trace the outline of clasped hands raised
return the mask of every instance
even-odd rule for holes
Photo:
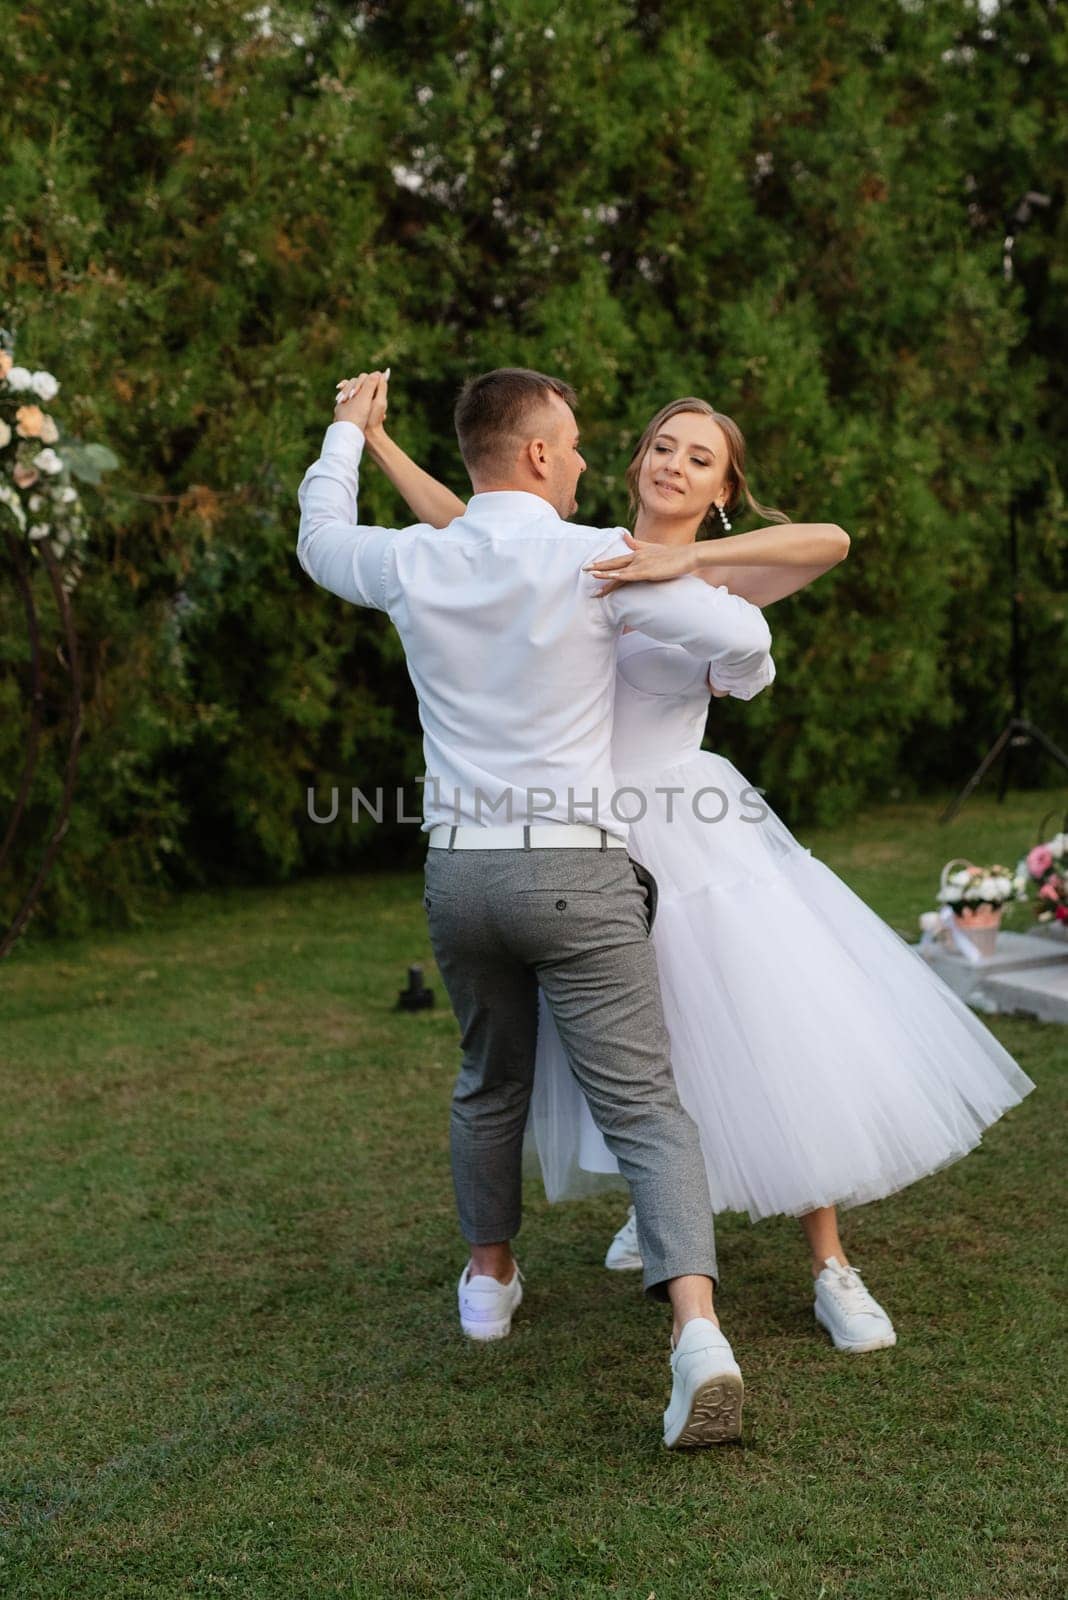
[[[391,371],[387,368],[384,372],[376,371],[341,380],[337,384],[337,401],[334,412],[334,421],[347,421],[355,424],[366,434],[383,426],[388,408],[388,383]]]

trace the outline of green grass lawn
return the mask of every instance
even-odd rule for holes
[[[644,1300],[634,1275],[606,1273],[599,1263],[623,1208],[613,1196],[549,1209],[532,1182],[519,1250],[528,1290],[511,1339],[481,1349],[462,1340],[455,1321],[455,1282],[465,1258],[453,1215],[446,1138],[457,1034],[430,960],[417,874],[187,896],[139,932],[22,949],[0,971],[2,1066],[0,1593],[14,1597],[321,1597],[721,1596],[728,1600],[980,1600],[1065,1595],[1056,1455],[1063,1441],[1060,1186],[1068,1030],[1007,1018],[991,1025],[1040,1087],[964,1161],[897,1197],[846,1216],[846,1242],[900,1330],[897,1349],[857,1358],[836,1354],[812,1321],[807,1265],[796,1223],[721,1219],[722,1317],[747,1379],[744,1445],[685,1455],[663,1451],[659,1422],[668,1391],[666,1311]],[[935,803],[888,808],[802,839],[910,938],[949,855],[1015,859],[1055,795],[974,799],[950,829],[937,827]],[[409,961],[426,963],[439,1007],[413,1016],[392,1010]]]

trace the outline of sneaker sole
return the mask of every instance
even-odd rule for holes
[[[629,1256],[623,1259],[611,1260],[606,1258],[604,1265],[608,1270],[621,1271],[642,1270],[644,1263],[640,1257]]]
[[[671,1449],[697,1448],[734,1441],[741,1437],[741,1417],[744,1393],[743,1378],[732,1374],[721,1374],[699,1386],[692,1399],[688,1418],[679,1434],[670,1442],[665,1438],[665,1447]]]
[[[897,1341],[896,1332],[866,1341],[853,1342],[842,1340],[837,1336],[834,1330],[820,1315],[817,1308],[813,1313],[817,1322],[829,1335],[835,1349],[841,1352],[854,1354],[865,1353],[881,1349],[893,1348]]]
[[[468,1325],[461,1322],[461,1330],[466,1337],[477,1342],[486,1342],[502,1339],[508,1336],[511,1330],[511,1318],[506,1321],[487,1324]]]

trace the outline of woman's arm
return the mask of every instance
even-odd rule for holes
[[[605,595],[621,583],[664,580],[695,573],[714,586],[721,586],[762,607],[801,589],[846,557],[850,543],[848,534],[835,524],[779,524],[741,534],[681,545],[665,545],[624,536],[635,554],[592,563],[586,570],[607,583],[600,593]]]
[[[383,427],[366,432],[366,447],[369,454],[406,501],[417,521],[441,528],[465,511],[465,502],[414,462],[396,442],[387,436]]]
[[[385,420],[388,408],[388,371],[379,381],[363,431],[367,451],[405,500],[417,521],[436,527],[444,527],[465,510],[465,503],[415,463],[385,432]]]
[[[837,563],[832,561],[807,567],[790,565],[746,566],[699,569],[699,575],[713,586],[725,585],[731,593],[739,595],[762,608],[802,590],[821,576]]]
[[[835,524],[780,524],[739,535],[699,542],[694,546],[697,574],[713,585],[723,585],[762,608],[803,589],[847,556],[851,544],[848,534]]]

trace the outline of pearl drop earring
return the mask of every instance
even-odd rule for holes
[[[729,533],[732,526],[726,515],[725,508],[721,505],[717,505],[716,509],[718,513],[724,532]]]

